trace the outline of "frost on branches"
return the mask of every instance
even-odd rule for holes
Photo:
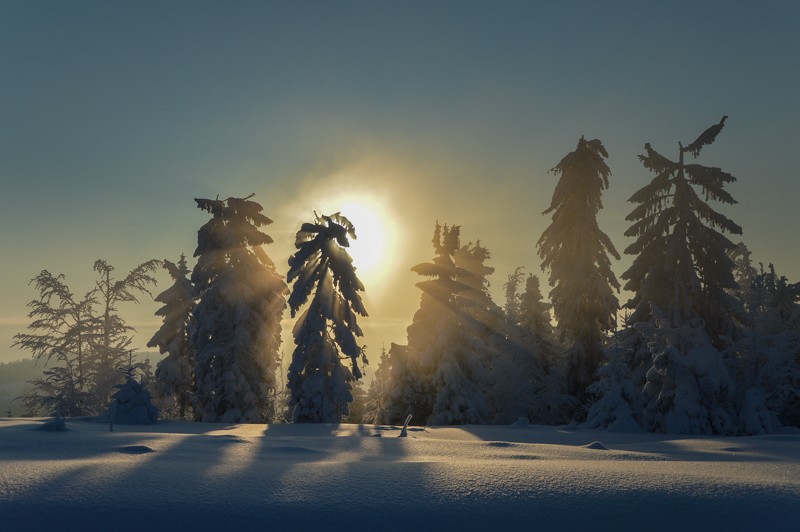
[[[167,355],[158,363],[155,374],[159,395],[163,398],[173,400],[177,406],[179,419],[184,419],[191,405],[194,384],[193,379],[194,362],[189,341],[189,319],[195,303],[194,287],[188,277],[189,271],[187,267],[185,256],[182,254],[177,264],[164,260],[162,264],[173,279],[173,284],[166,290],[154,298],[155,301],[164,305],[155,312],[157,316],[163,317],[163,324],[147,344],[148,347],[158,347],[161,354]]]
[[[271,223],[270,219],[263,215],[261,206],[250,198],[230,198],[223,200],[196,199],[198,208],[211,214],[212,218],[198,230],[198,245],[194,254],[197,259],[191,278],[199,300],[192,313],[190,332],[190,340],[194,349],[196,393],[195,418],[201,421],[257,423],[267,421],[272,408],[272,397],[276,386],[281,332],[280,322],[285,306],[286,285],[262,246],[273,241],[258,228]]]
[[[288,301],[292,317],[306,304],[313,290],[314,295],[310,304],[298,319],[293,330],[293,335],[296,346],[289,369],[288,386],[290,393],[289,405],[294,422],[317,422],[338,423],[349,414],[348,404],[353,401],[351,381],[361,378],[360,359],[366,364],[366,359],[357,341],[363,334],[357,322],[357,315],[368,316],[358,292],[365,290],[358,278],[348,252],[349,238],[356,238],[355,229],[347,218],[337,213],[331,216],[318,216],[313,223],[304,223],[296,235],[295,244],[297,251],[289,260],[288,282],[295,281]],[[349,362],[349,368],[343,364],[343,359]]]

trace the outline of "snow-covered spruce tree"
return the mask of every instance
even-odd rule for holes
[[[706,331],[702,319],[696,317],[685,321],[676,327],[654,305],[653,310],[653,322],[641,322],[634,325],[645,337],[650,339],[649,349],[652,354],[652,365],[647,373],[644,395],[648,402],[643,415],[645,428],[650,431],[680,434],[717,434],[726,435],[735,433],[733,381],[729,376],[722,353],[714,346],[710,337]]]
[[[311,303],[298,319],[292,332],[296,346],[288,373],[289,405],[294,422],[338,423],[349,414],[348,404],[353,401],[351,382],[362,377],[358,359],[366,363],[366,358],[356,339],[364,334],[357,322],[357,315],[368,316],[358,292],[365,290],[357,276],[348,251],[349,238],[356,238],[355,229],[349,220],[338,212],[330,216],[318,215],[313,223],[304,223],[296,234],[295,245],[297,251],[289,260],[288,282],[295,281],[288,301],[293,318],[314,292]],[[350,368],[343,364],[341,360],[349,360]]]
[[[364,423],[367,412],[367,393],[364,389],[363,380],[352,381],[351,386],[351,394],[353,399],[348,405],[348,415],[343,418],[343,422],[353,424],[357,424]]]
[[[505,299],[505,303],[504,310],[507,322],[513,326],[519,323],[520,303],[521,295],[519,292],[519,287],[524,278],[523,267],[517,267],[507,278],[507,282],[503,284]]]
[[[110,423],[116,423],[137,425],[146,424],[155,424],[158,420],[158,409],[152,404],[150,392],[146,388],[142,375],[137,381],[137,370],[141,375],[149,363],[132,363],[132,352],[130,352],[128,366],[125,370],[125,382],[114,386],[117,390],[112,396],[112,403],[109,409],[109,416],[113,416]]]
[[[96,301],[94,291],[89,292],[82,298],[77,298],[65,282],[63,274],[55,276],[45,269],[31,280],[39,294],[38,298],[30,302],[28,317],[32,320],[28,327],[29,332],[15,334],[13,346],[31,351],[36,363],[44,362],[44,377],[32,381],[33,391],[22,398],[28,415],[49,415],[58,413],[64,416],[92,415],[100,412],[91,389],[92,377],[90,359],[93,340],[98,334],[99,322],[92,311]]]
[[[728,251],[729,256],[733,262],[733,273],[737,288],[731,291],[738,299],[744,314],[743,325],[746,327],[756,327],[752,320],[757,311],[760,302],[758,300],[760,294],[757,292],[755,284],[759,273],[758,269],[754,267],[751,257],[751,252],[743,242],[739,242],[734,248]]]
[[[709,199],[733,205],[735,201],[722,187],[736,179],[718,168],[685,163],[685,153],[697,157],[704,146],[712,144],[724,125],[724,117],[719,123],[709,128],[686,148],[679,142],[679,160],[675,163],[656,152],[648,142],[640,159],[646,168],[656,173],[652,181],[633,195],[629,201],[639,204],[626,219],[634,223],[625,234],[638,239],[624,251],[635,256],[633,264],[622,276],[627,282],[625,288],[635,293],[627,305],[633,311],[628,320],[645,337],[638,343],[641,350],[645,345],[652,362],[645,377],[643,424],[647,430],[699,433],[729,433],[735,430],[735,410],[732,399],[734,386],[719,348],[729,345],[736,331],[736,323],[741,317],[740,306],[731,291],[736,288],[733,272],[734,263],[726,253],[735,247],[723,233],[741,234],[741,227],[708,206]],[[634,353],[634,359],[641,360],[640,353]]]
[[[474,244],[469,243],[458,248],[453,256],[454,265],[470,273],[460,281],[468,288],[456,295],[461,314],[467,347],[478,356],[485,370],[476,382],[480,387],[488,406],[490,421],[497,422],[514,421],[523,414],[510,412],[522,403],[522,390],[502,381],[502,376],[510,374],[503,369],[513,365],[512,355],[516,347],[510,337],[510,329],[502,309],[493,301],[489,292],[490,283],[487,277],[493,273],[495,269],[485,264],[491,257],[489,250],[478,241]],[[517,367],[517,375],[522,376],[523,372],[521,367]]]
[[[526,397],[523,402],[527,411],[527,416],[531,422],[541,424],[560,424],[569,422],[580,405],[575,397],[567,392],[566,370],[562,354],[564,349],[555,336],[551,323],[550,304],[543,302],[538,276],[531,274],[525,279],[525,289],[519,300],[519,322],[516,329],[517,345],[522,346],[526,359],[515,364],[525,380]]]
[[[786,277],[777,275],[772,264],[766,271],[761,265],[760,271],[753,268],[743,243],[731,255],[737,264],[736,276],[741,288],[736,292],[744,304],[747,325],[739,336],[735,345],[727,351],[731,355],[728,359],[729,368],[737,384],[737,410],[739,417],[739,432],[743,434],[756,434],[773,432],[781,425],[800,426],[800,283],[789,283]]]
[[[120,367],[124,367],[135,329],[125,323],[119,313],[118,304],[127,302],[139,303],[137,296],[144,294],[151,296],[148,286],[157,284],[152,274],[161,265],[159,260],[151,260],[137,266],[121,279],[111,276],[115,268],[100,258],[94,264],[94,269],[98,276],[96,283],[95,294],[100,312],[97,316],[100,328],[94,340],[92,361],[95,393],[100,405],[104,408],[107,404],[115,384],[119,384],[121,380]]]
[[[408,346],[392,345],[389,352],[391,367],[391,379],[387,399],[387,418],[390,423],[401,423],[409,413],[413,415],[412,423],[420,425],[483,424],[489,422],[489,413],[482,385],[487,376],[482,354],[475,349],[458,296],[471,290],[462,280],[471,275],[469,271],[454,265],[453,256],[460,247],[460,226],[442,228],[437,222],[433,240],[436,255],[432,262],[419,264],[411,268],[415,273],[432,278],[415,285],[422,290],[420,306],[407,330]]]
[[[389,384],[390,372],[389,351],[384,347],[381,351],[381,356],[365,398],[365,414],[363,422],[368,423],[379,424],[387,422],[386,417],[386,397]]]
[[[610,170],[604,159],[609,156],[599,139],[586,141],[582,136],[575,150],[566,155],[551,171],[559,177],[550,206],[543,214],[553,213],[551,224],[542,234],[537,244],[543,270],[549,271],[550,296],[561,340],[569,344],[567,355],[567,377],[570,392],[582,401],[586,396],[586,387],[594,380],[596,371],[603,359],[603,350],[607,332],[614,328],[618,302],[613,290],[619,290],[619,284],[611,268],[609,254],[618,260],[619,256],[610,239],[598,226],[596,216],[602,207],[601,194],[609,185]]]
[[[589,386],[589,391],[598,398],[589,409],[586,422],[587,428],[607,428],[612,431],[627,432],[636,432],[644,430],[643,412],[647,402],[643,390],[648,370],[652,367],[652,356],[647,345],[647,338],[634,327],[626,327],[613,335],[606,349],[607,362],[598,369],[598,380]]]
[[[638,156],[645,167],[657,174],[650,183],[636,192],[629,200],[639,205],[625,218],[633,223],[624,235],[637,239],[624,252],[635,256],[632,266],[621,276],[626,282],[625,289],[635,294],[626,305],[633,310],[630,323],[649,321],[652,316],[652,303],[662,310],[672,327],[676,327],[696,317],[701,317],[715,345],[722,346],[722,337],[734,335],[737,316],[742,315],[739,306],[729,290],[737,288],[733,273],[734,264],[727,252],[736,247],[723,233],[741,234],[741,228],[728,218],[712,209],[708,199],[731,205],[737,203],[724,188],[725,184],[735,181],[734,177],[718,168],[685,163],[685,154],[689,153],[697,157],[703,146],[713,143],[722,128],[726,117],[718,124],[709,128],[687,147],[679,143],[678,162],[673,162],[655,151],[649,143],[645,144],[646,154]]]
[[[155,297],[155,301],[164,305],[155,312],[157,316],[163,317],[163,324],[148,342],[147,347],[158,347],[161,354],[167,356],[158,363],[155,374],[159,395],[165,400],[173,400],[177,406],[179,419],[183,420],[191,406],[194,387],[194,361],[189,342],[189,321],[195,302],[194,288],[188,277],[189,272],[184,254],[176,264],[164,259],[163,266],[173,279],[173,284],[166,290]]]
[[[525,333],[533,337],[539,343],[554,343],[550,312],[552,305],[544,302],[540,287],[540,281],[536,275],[530,274],[526,279],[524,292],[521,294],[518,306],[519,312],[519,319],[518,323]],[[554,362],[554,360],[547,360],[548,364]]]
[[[286,285],[262,246],[273,240],[258,228],[271,223],[262,213],[262,206],[251,199],[252,195],[245,198],[211,199],[195,199],[198,208],[210,213],[212,218],[198,230],[198,245],[194,254],[197,259],[191,278],[198,301],[192,312],[189,336],[195,359],[195,419],[208,422],[270,422],[269,413],[275,411],[270,403],[276,383],[281,332],[280,321],[285,307]]]

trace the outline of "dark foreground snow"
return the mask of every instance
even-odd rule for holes
[[[399,428],[362,425],[230,425],[171,422],[142,427],[117,425],[111,434],[105,424],[89,420],[67,420],[67,431],[38,431],[44,420],[0,419],[0,516],[3,530],[138,530],[501,530],[505,529],[548,530],[800,530],[800,433],[741,438],[704,438],[591,431],[573,427],[441,427],[410,430],[408,438],[398,438]]]

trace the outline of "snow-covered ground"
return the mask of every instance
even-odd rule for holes
[[[578,427],[508,426],[477,426],[412,428],[407,438],[398,438],[399,428],[367,425],[233,425],[169,422],[143,427],[117,425],[112,433],[106,424],[91,420],[68,420],[66,432],[41,431],[42,420],[0,418],[0,530],[33,530],[460,530],[800,530],[800,433],[740,438],[709,438],[588,431]]]

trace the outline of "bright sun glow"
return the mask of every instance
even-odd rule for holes
[[[389,222],[382,215],[378,206],[367,200],[347,200],[338,207],[342,215],[349,219],[355,228],[357,239],[351,239],[349,252],[357,269],[357,274],[363,278],[374,278],[381,277],[381,267],[386,265],[386,261],[390,260],[389,254],[391,247],[392,232]]]

